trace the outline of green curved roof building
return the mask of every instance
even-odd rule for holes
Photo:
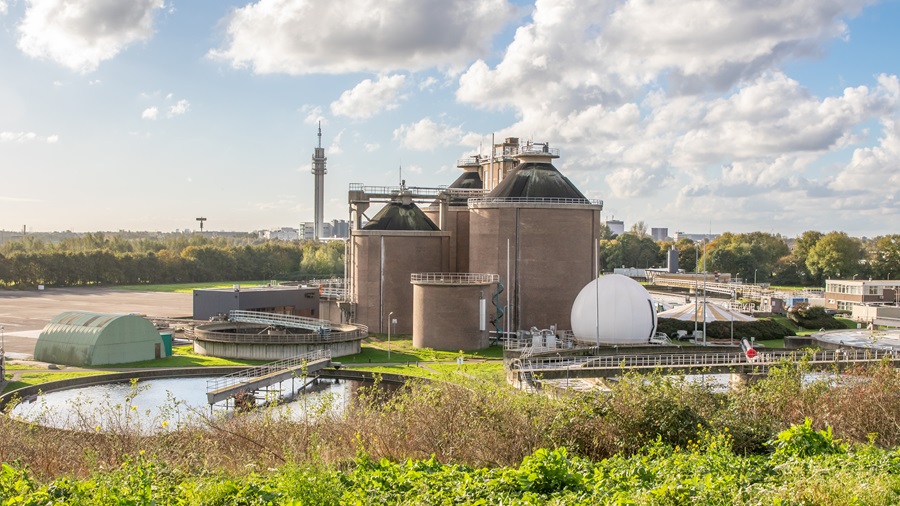
[[[164,357],[163,341],[158,331],[149,321],[139,316],[75,311],[70,311],[57,315],[45,326],[36,343],[34,357],[37,361],[74,366],[93,366],[134,362]]]

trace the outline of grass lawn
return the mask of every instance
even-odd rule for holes
[[[468,359],[502,359],[503,350],[501,346],[492,346],[484,350],[468,352],[455,352],[439,351],[428,348],[413,348],[412,339],[410,335],[392,335],[390,343],[390,358],[388,358],[388,343],[386,334],[369,334],[369,338],[363,341],[361,353],[354,355],[336,358],[338,362],[350,364],[381,363],[429,362],[442,361],[454,361],[461,355]]]
[[[844,326],[848,329],[855,329],[857,328],[858,322],[855,321],[850,319],[839,317],[834,318],[844,324]],[[863,328],[865,327],[864,325]]]
[[[107,373],[98,371],[99,372],[57,372],[23,373],[19,380],[9,382],[4,389],[3,393],[9,392],[23,387],[55,381],[88,376],[93,376]],[[12,375],[7,375],[8,380]]]
[[[231,288],[236,284],[244,286],[263,286],[270,281],[251,280],[253,281],[240,281],[193,283],[161,284],[154,284],[124,285],[116,286],[117,289],[138,291],[155,292],[166,292],[189,293],[196,289],[219,288]]]
[[[194,353],[191,345],[173,346],[173,356],[164,358],[124,364],[119,364],[112,367],[131,368],[162,368],[185,367],[226,366],[261,365],[272,361],[245,360],[222,358],[201,355]]]
[[[437,364],[433,363],[416,365],[372,366],[355,365],[350,368],[375,373],[387,373],[457,383],[472,379],[500,386],[506,385],[502,362],[496,361],[489,362],[467,362],[461,365],[454,363],[445,363]]]

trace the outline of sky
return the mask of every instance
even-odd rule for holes
[[[841,231],[861,238],[900,232],[900,58],[900,1],[830,0],[445,0],[343,0],[337,3],[309,0],[0,0],[0,230],[90,231],[198,229],[195,217],[206,217],[206,230],[249,231],[298,225],[313,220],[312,154],[320,121],[327,160],[325,219],[348,219],[347,190],[350,183],[427,186],[448,185],[460,174],[455,160],[489,150],[492,135],[548,143],[562,154],[553,164],[590,198],[604,200],[603,218],[691,233],[762,231],[794,236],[806,230]]]

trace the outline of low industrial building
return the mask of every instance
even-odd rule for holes
[[[825,308],[830,309],[851,311],[854,305],[898,305],[898,298],[900,298],[900,281],[896,280],[827,280],[825,288]]]
[[[202,289],[193,291],[193,320],[206,320],[226,317],[231,310],[239,310],[315,318],[319,317],[319,287],[287,286],[244,287],[236,285],[230,289]]]
[[[162,358],[166,356],[166,347],[160,334],[151,322],[140,316],[89,312],[69,311],[54,317],[45,327],[39,336],[35,347],[34,358],[38,361],[80,367],[127,363]]]

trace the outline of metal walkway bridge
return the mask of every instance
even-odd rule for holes
[[[331,350],[318,350],[312,352],[261,366],[250,368],[231,374],[207,380],[207,400],[210,405],[230,398],[240,391],[255,391],[292,378],[307,377],[311,374],[331,365]]]
[[[252,311],[233,310],[229,312],[229,321],[247,323],[254,323],[267,325],[310,330],[320,334],[331,332],[331,321],[296,316],[271,313],[264,313]]]
[[[620,376],[629,372],[661,372],[665,374],[736,373],[766,372],[771,367],[781,365],[786,361],[804,361],[812,369],[820,370],[834,368],[841,370],[854,366],[887,361],[896,368],[900,363],[900,353],[892,351],[868,350],[853,350],[819,351],[814,353],[792,352],[767,352],[762,349],[755,359],[748,359],[742,352],[724,353],[643,354],[621,355],[587,356],[526,357],[514,359],[509,363],[510,371],[516,372],[523,382],[545,379],[576,378],[600,378]]]

